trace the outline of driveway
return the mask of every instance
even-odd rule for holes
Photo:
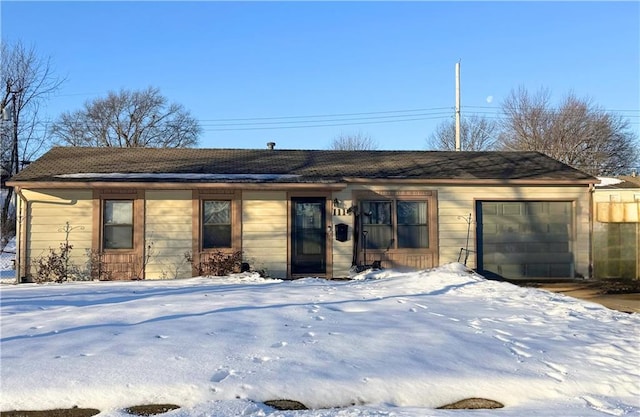
[[[538,283],[535,287],[563,294],[580,299],[601,304],[608,308],[617,310],[628,313],[640,313],[640,292],[637,291],[612,294],[606,294],[600,283],[569,282],[563,283]]]

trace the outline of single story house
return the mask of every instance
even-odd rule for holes
[[[612,178],[603,178],[601,184],[596,187],[593,198],[595,218],[593,232],[594,278],[601,279],[619,278],[628,279],[640,279],[640,177],[636,174]]]
[[[537,152],[354,151],[255,149],[197,149],[55,147],[8,181],[18,196],[17,279],[27,281],[33,276],[36,260],[66,241],[73,247],[68,261],[76,265],[88,265],[90,259],[99,259],[99,279],[155,279],[197,276],[198,266],[216,254],[241,251],[244,263],[273,277],[290,279],[306,276],[333,278],[347,277],[354,267],[377,265],[387,268],[429,268],[458,260],[486,275],[517,279],[551,279],[589,276],[591,268],[592,189],[600,180]]]

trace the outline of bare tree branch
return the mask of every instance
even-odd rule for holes
[[[347,134],[343,133],[333,139],[329,149],[334,150],[348,150],[352,151],[359,150],[375,150],[379,148],[377,142],[368,135],[361,132],[353,134]]]
[[[0,79],[2,91],[0,95],[0,106],[8,120],[2,122],[0,133],[1,146],[0,169],[3,177],[17,173],[27,161],[34,159],[48,142],[48,131],[47,126],[39,117],[40,105],[53,93],[60,87],[64,80],[55,76],[51,67],[49,58],[41,58],[33,47],[27,48],[20,42],[14,43],[2,42],[0,46]],[[5,227],[14,223],[12,218],[15,213],[10,212],[13,189],[9,188],[3,204],[0,219],[4,238],[6,234]]]
[[[136,147],[190,147],[196,145],[201,131],[199,123],[179,104],[168,104],[166,99],[157,88],[150,87],[144,90],[138,91],[122,90],[118,92],[109,92],[106,98],[100,98],[86,102],[83,109],[71,113],[65,111],[52,126],[52,133],[60,144],[75,146]]]
[[[497,123],[484,117],[472,116],[461,119],[461,129],[460,134],[462,150],[469,151],[482,151],[494,149],[496,140],[495,139],[497,132]],[[427,148],[433,150],[444,150],[453,151],[456,149],[455,140],[455,120],[443,122],[439,124],[427,140]]]
[[[556,110],[550,104],[550,95],[547,89],[542,89],[532,96],[524,88],[520,87],[510,93],[501,106],[505,115],[499,138],[500,148],[507,150],[530,150],[542,152],[560,161],[593,175],[613,175],[622,173],[639,164],[640,153],[638,139],[629,126],[629,122],[614,114],[607,113],[588,99],[581,99],[570,93],[562,101]]]

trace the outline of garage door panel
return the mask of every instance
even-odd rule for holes
[[[559,264],[542,264],[496,263],[485,265],[485,270],[490,272],[489,276],[496,275],[513,279],[525,279],[548,278],[565,278],[571,274],[572,270],[570,264],[565,263]]]
[[[569,263],[573,261],[573,257],[571,253],[557,253],[553,254],[549,253],[540,253],[518,252],[511,252],[509,253],[497,253],[485,255],[484,259],[490,262],[497,263],[517,263],[521,264],[526,263],[533,263],[548,264],[555,263]]]
[[[554,234],[548,233],[543,233],[515,234],[512,236],[505,236],[505,234],[496,233],[494,234],[485,234],[484,239],[485,244],[533,243],[542,243],[546,244],[559,243],[564,243],[568,242],[568,233],[558,233]]]
[[[502,206],[502,210],[498,209],[498,211],[502,213],[502,215],[508,216],[512,215],[517,215],[519,216],[523,214],[524,208],[521,204],[517,203],[509,204],[511,203],[503,203]]]
[[[542,201],[528,202],[508,201],[496,202],[478,202],[478,263],[480,270],[490,275],[495,274],[508,278],[533,278],[572,277],[574,268],[572,231],[573,217],[573,206],[571,202],[556,202]]]

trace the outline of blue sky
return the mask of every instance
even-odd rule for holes
[[[67,79],[60,90],[47,101],[44,114],[53,121],[61,112],[79,110],[84,102],[123,88],[133,90],[156,87],[171,101],[182,104],[204,126],[199,147],[264,148],[267,141],[277,142],[277,148],[325,149],[337,135],[363,133],[377,141],[381,149],[426,149],[426,139],[440,122],[454,119],[456,61],[461,63],[462,116],[476,114],[498,119],[500,103],[512,89],[522,86],[533,92],[545,86],[557,101],[571,91],[629,119],[635,131],[640,132],[640,2],[210,2],[61,2],[1,1],[1,33],[3,41],[20,41],[35,48],[41,56],[49,56],[55,73]]]

